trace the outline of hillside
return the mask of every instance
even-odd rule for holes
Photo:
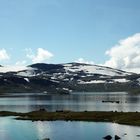
[[[18,71],[14,69],[12,69],[4,71],[5,68],[3,67],[0,68],[0,92],[38,92],[63,93],[67,93],[70,91],[129,91],[134,89],[138,89],[139,91],[140,85],[140,76],[139,74],[131,73],[120,70],[102,66],[85,64],[77,63],[55,64],[51,64],[40,63],[36,64],[30,65]]]

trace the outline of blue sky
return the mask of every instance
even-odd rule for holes
[[[96,64],[103,64],[107,61],[111,59],[112,55],[106,55],[105,52],[109,50],[115,46],[121,40],[126,39],[131,36],[131,37],[140,32],[140,0],[0,0],[0,50],[4,49],[6,54],[8,55],[8,59],[0,59],[0,63],[4,65],[9,65],[17,63],[23,63],[30,64],[34,62],[33,59],[38,58],[39,52],[39,48],[45,51],[50,54],[50,57],[46,57],[44,60],[40,58],[43,62],[54,63],[59,63],[70,62],[75,61],[81,58],[86,61],[92,61]]]

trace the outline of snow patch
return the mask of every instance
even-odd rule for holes
[[[23,66],[6,66],[4,67],[0,67],[0,72],[3,73],[12,72],[16,72],[26,70],[30,68]]]
[[[61,83],[59,81],[53,80],[49,80],[56,83]]]
[[[67,66],[67,64],[64,68],[68,74],[70,72],[74,73],[82,71],[85,73],[90,74],[98,74],[102,75],[115,76],[121,76],[130,75],[130,73],[125,72],[121,72],[121,71],[105,67],[98,66],[94,65],[85,65],[71,66]]]
[[[86,81],[81,81],[80,79],[79,84],[92,84],[92,83],[96,84],[101,83],[106,83],[106,81],[104,80],[98,80]]]
[[[87,76],[81,76],[83,78]]]
[[[17,74],[18,76],[29,77],[36,76],[35,69],[33,68],[28,68],[27,70],[18,72]]]
[[[138,78],[137,81],[140,82],[140,78]]]
[[[58,75],[58,79],[64,79],[65,78],[64,75],[60,75],[59,77]]]
[[[113,79],[113,81],[121,83],[129,82],[130,81],[124,78],[120,79]]]
[[[137,81],[138,81],[138,85],[140,85],[140,78],[138,78]]]
[[[31,81],[27,78],[24,78],[24,81],[25,79],[28,83],[29,82]]]
[[[73,65],[71,64],[65,64],[62,66],[67,67],[71,67]]]
[[[69,81],[69,79],[67,78],[65,79],[62,80],[64,81]]]
[[[69,79],[71,80],[71,81],[75,79],[73,77]]]
[[[58,78],[54,77],[51,77],[52,80],[56,80]]]

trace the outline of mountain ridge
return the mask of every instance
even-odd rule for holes
[[[36,92],[63,93],[64,90],[68,91],[129,91],[132,89],[139,89],[140,87],[140,75],[138,74],[133,73],[107,67],[103,66],[95,65],[80,63],[71,63],[55,64],[35,63],[37,64],[28,65],[25,69],[18,71],[11,71],[3,73],[5,72],[0,72],[0,92]]]

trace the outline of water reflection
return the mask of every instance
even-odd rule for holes
[[[131,96],[124,92],[120,93],[114,93],[110,92],[98,93],[94,92],[96,93],[75,93],[68,95],[50,95],[29,93],[23,94],[18,93],[14,94],[9,94],[0,96],[0,110],[12,111],[23,112],[27,112],[35,110],[42,108],[46,108],[48,111],[63,110],[86,111],[84,110],[93,111],[127,111],[140,111],[140,95],[138,96]],[[119,101],[119,103],[113,102],[115,103],[107,102],[103,103],[102,101]]]
[[[70,139],[77,140],[75,139],[84,140],[101,140],[103,136],[109,135],[113,136],[116,135],[120,136],[123,140],[139,140],[139,137],[135,136],[140,133],[140,128],[138,127],[129,126],[116,124],[110,123],[105,123],[85,122],[77,122],[71,121],[73,122],[67,121],[69,122],[61,121],[55,121],[49,122],[45,121],[45,122],[38,121],[34,122],[28,121],[23,121],[15,120],[9,117],[1,117],[0,120],[1,123],[0,128],[0,138],[3,140],[40,140],[44,138],[49,138],[53,140],[72,140]]]

